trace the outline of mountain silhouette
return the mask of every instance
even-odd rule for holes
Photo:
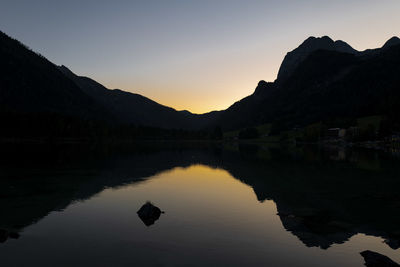
[[[108,118],[107,113],[104,108],[96,103],[93,99],[83,92],[69,79],[62,74],[55,65],[43,57],[35,53],[19,42],[0,32],[0,70],[2,74],[0,77],[0,99],[1,111],[22,112],[44,112],[78,116],[84,118]]]
[[[278,80],[283,79],[291,75],[298,65],[305,59],[313,52],[317,50],[328,50],[341,52],[355,54],[358,52],[345,42],[339,40],[334,42],[329,36],[325,36],[320,38],[310,37],[306,40],[297,48],[287,54],[284,59],[279,70],[278,75]]]
[[[193,114],[187,111],[177,111],[138,94],[131,93],[116,89],[112,90],[89,78],[76,75],[65,66],[58,67],[40,55],[35,53],[19,42],[1,32],[0,37],[0,69],[3,74],[0,78],[0,116],[7,130],[1,134],[16,137],[20,133],[39,136],[51,131],[56,136],[84,136],[88,138],[106,133],[124,132],[126,136],[132,136],[131,127],[154,127],[162,129],[205,130],[221,129],[225,131],[250,127],[266,123],[279,123],[281,128],[289,129],[295,125],[303,126],[320,121],[336,118],[354,118],[373,115],[384,115],[398,121],[400,94],[400,76],[400,39],[396,37],[390,38],[381,48],[358,51],[343,41],[334,41],[326,36],[320,38],[310,37],[297,48],[286,55],[280,68],[277,80],[273,82],[260,81],[253,94],[235,103],[226,110],[210,112],[205,114]]]
[[[386,42],[383,47],[384,48],[388,48],[392,46],[399,45],[400,45],[400,38],[399,38],[395,36],[393,37]]]
[[[358,117],[374,115],[389,115],[393,117],[400,111],[397,104],[400,99],[400,78],[398,74],[400,70],[400,45],[396,45],[396,38],[392,38],[385,46],[379,49],[357,52],[341,42],[334,42],[327,37],[316,39],[309,39],[292,52],[286,56],[281,68],[282,73],[274,83],[260,82],[253,94],[237,102],[222,113],[218,122],[225,129],[235,129],[269,123],[279,122],[288,128],[298,125],[304,126],[318,121],[341,117]],[[324,47],[329,49],[318,49]]]
[[[200,115],[191,113],[187,111],[177,111],[172,108],[161,105],[143,96],[119,90],[109,90],[102,85],[87,77],[79,77],[64,66],[59,67],[33,51],[18,41],[0,32],[0,70],[2,74],[0,78],[0,119],[5,129],[0,135],[7,138],[89,138],[120,135],[130,136],[137,135],[137,131],[143,136],[149,135],[149,131],[158,137],[166,134],[159,130],[138,129],[137,127],[152,127],[158,129],[197,130],[205,128],[218,117],[219,112],[212,112]],[[183,135],[177,132],[177,136]]]
[[[87,77],[81,77],[76,75],[65,66],[60,66],[59,69],[69,78],[85,93],[102,105],[117,118],[122,123],[148,126],[164,128],[189,129],[200,129],[211,123],[216,117],[219,112],[212,112],[201,115],[193,114],[187,111],[176,111],[175,109],[161,105],[156,102],[141,95],[123,91],[118,89],[112,90],[108,89],[95,81]]]

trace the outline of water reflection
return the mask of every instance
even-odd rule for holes
[[[6,242],[9,238],[13,239],[17,239],[19,238],[19,234],[15,232],[11,232],[7,230],[3,229],[0,229],[0,243],[2,243]]]
[[[64,154],[42,153],[39,158],[32,149],[24,151],[12,150],[2,161],[0,185],[0,208],[6,216],[1,216],[0,229],[21,234],[19,240],[9,239],[0,246],[0,255],[7,265],[23,265],[29,263],[36,265],[93,265],[97,266],[124,265],[202,265],[339,266],[363,266],[363,260],[359,252],[370,250],[380,253],[400,262],[399,248],[400,232],[398,161],[386,155],[368,151],[342,150],[335,156],[335,151],[310,148],[292,148],[288,149],[243,145],[239,146],[185,145],[185,147],[136,147],[132,150],[76,151],[76,148],[62,149]],[[150,225],[158,219],[157,214],[141,218],[135,213],[148,199],[169,212],[149,229],[142,224]],[[14,157],[23,155],[30,160],[16,162]],[[66,252],[74,257],[65,259]],[[21,253],[28,256],[18,258]]]

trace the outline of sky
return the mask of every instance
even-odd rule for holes
[[[279,0],[147,0],[137,1],[71,0],[67,1],[49,0],[0,0],[0,30],[17,39],[58,65],[65,65],[78,75],[90,77],[111,89],[116,88],[144,95],[164,105],[170,106],[178,110],[187,110],[196,113],[225,109],[235,102],[252,93],[260,80],[274,81],[285,54],[295,48],[310,36],[329,36],[335,40],[342,39],[358,50],[380,47],[392,36],[400,36],[400,0],[299,0],[295,1]]]

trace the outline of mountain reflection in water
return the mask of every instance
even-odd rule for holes
[[[276,148],[247,145],[187,144],[136,146],[131,148],[97,147],[88,148],[71,146],[63,147],[20,147],[3,148],[1,156],[0,205],[3,215],[0,222],[0,229],[9,233],[18,233],[19,239],[6,238],[0,246],[0,255],[5,266],[23,265],[60,266],[83,265],[101,266],[150,265],[211,265],[328,266],[363,266],[362,251],[369,250],[381,253],[400,263],[400,233],[399,160],[389,155],[370,151],[342,150],[327,151],[315,148]],[[146,228],[135,212],[147,201],[158,204],[167,212],[153,227]]]

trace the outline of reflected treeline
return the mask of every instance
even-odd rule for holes
[[[210,157],[215,149],[213,145],[203,144],[195,145],[188,143],[147,143],[142,145],[138,144],[118,146],[93,146],[71,145],[49,146],[34,145],[30,146],[3,146],[0,153],[0,208],[4,215],[0,219],[0,228],[9,231],[18,231],[34,223],[53,211],[63,209],[73,202],[87,199],[107,188],[122,186],[129,183],[139,182],[160,172],[177,167],[187,167],[196,163],[203,163],[211,166],[216,162],[215,157]]]
[[[335,243],[342,243],[355,234],[360,233],[383,237],[389,246],[395,249],[399,247],[400,235],[400,197],[397,190],[400,186],[398,160],[388,154],[383,154],[375,151],[323,149],[315,147],[268,147],[264,146],[210,143],[153,143],[147,144],[124,146],[96,146],[88,147],[75,145],[56,147],[33,146],[5,147],[1,150],[0,207],[3,213],[0,223],[0,229],[17,232],[41,219],[51,211],[63,209],[73,202],[89,198],[108,187],[117,187],[130,183],[139,182],[160,172],[176,167],[187,167],[193,164],[201,164],[225,169],[236,178],[253,187],[259,201],[270,199],[276,202],[280,218],[284,227],[299,238],[305,245],[326,248]]]
[[[334,243],[342,243],[355,234],[360,233],[384,237],[388,245],[394,249],[399,248],[400,232],[400,215],[397,211],[400,207],[400,197],[397,190],[400,186],[398,160],[375,151],[358,151],[354,150],[340,151],[332,151],[310,147],[295,150],[275,149],[260,149],[251,157],[247,156],[242,158],[241,164],[230,162],[225,162],[224,168],[230,171],[233,176],[252,186],[259,200],[272,199],[277,205],[278,212],[284,227],[295,235],[306,245],[327,248]],[[336,153],[345,153],[344,158],[331,157]]]

